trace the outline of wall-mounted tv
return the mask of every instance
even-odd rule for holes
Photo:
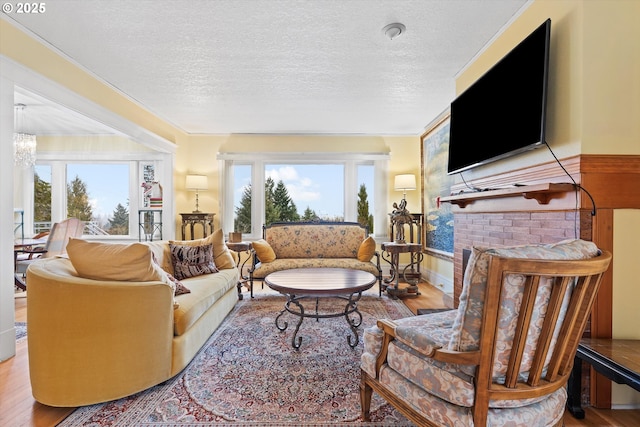
[[[451,103],[450,114],[450,132],[448,166],[448,174],[454,174],[481,165],[538,147],[545,142],[546,109],[551,19],[548,19],[514,48],[503,58]]]

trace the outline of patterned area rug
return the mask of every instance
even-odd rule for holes
[[[304,319],[297,336],[302,338],[300,350],[292,348],[291,339],[298,319],[286,312],[282,319],[290,324],[283,333],[276,328],[275,318],[283,310],[284,296],[257,295],[255,299],[241,300],[186,369],[175,377],[151,389],[117,401],[79,408],[59,426],[154,426],[260,426],[303,425],[307,426],[346,425],[379,426],[409,426],[413,425],[374,393],[370,423],[361,423],[359,397],[360,357],[363,348],[362,331],[375,323],[378,318],[401,318],[412,314],[401,301],[364,295],[358,305],[364,319],[358,329],[359,343],[353,350],[346,342],[350,331],[345,318]],[[327,308],[343,307],[344,301],[333,299],[320,299],[320,312],[326,312]],[[304,311],[315,310],[315,306],[308,306]]]
[[[27,336],[27,331],[26,322],[15,322],[16,337],[16,341],[20,341]]]

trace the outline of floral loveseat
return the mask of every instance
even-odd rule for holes
[[[382,285],[382,272],[380,264],[380,256],[376,249],[375,240],[369,236],[367,228],[356,222],[282,222],[263,227],[263,239],[252,242],[253,254],[252,265],[249,270],[249,286],[253,297],[253,285],[255,280],[263,281],[268,274],[278,271],[297,268],[346,268],[366,271],[371,273],[378,279],[379,285]]]
[[[69,407],[80,406],[113,400],[135,393],[165,381],[184,369],[238,301],[237,285],[239,276],[234,257],[224,243],[222,231],[218,230],[205,239],[187,241],[160,241],[126,244],[101,243],[72,239],[67,246],[68,258],[52,258],[33,263],[27,271],[28,295],[27,315],[29,366],[33,397],[39,402],[50,406]]]

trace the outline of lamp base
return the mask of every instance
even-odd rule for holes
[[[199,210],[195,210],[191,212],[194,213],[198,213],[198,214],[203,212]]]

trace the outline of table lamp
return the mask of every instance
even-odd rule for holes
[[[403,174],[395,176],[394,189],[397,191],[403,191],[403,200],[407,199],[406,198],[406,190],[416,190],[416,182],[415,175],[411,174]]]
[[[195,190],[196,194],[196,205],[195,209],[192,213],[202,213],[199,209],[199,190],[208,190],[208,181],[207,176],[203,175],[186,175],[186,188],[189,190]]]

